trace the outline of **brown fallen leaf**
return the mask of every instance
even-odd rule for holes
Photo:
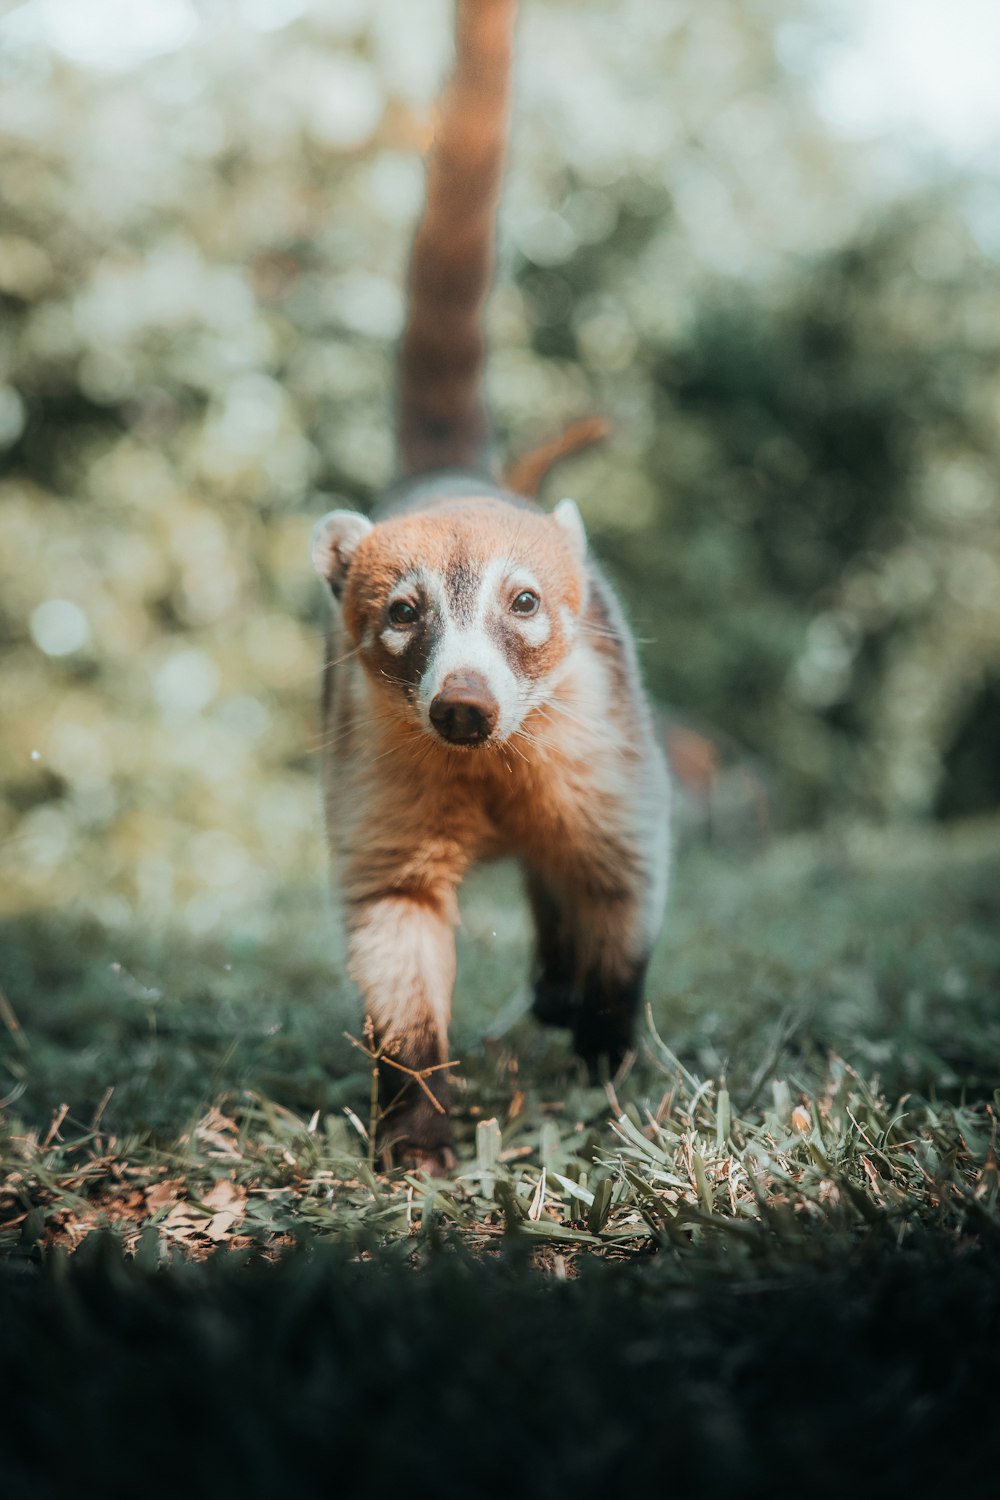
[[[186,1184],[182,1178],[164,1180],[145,1189],[145,1199],[147,1212],[152,1215],[164,1208],[174,1204],[186,1190]]]
[[[214,1241],[219,1241],[227,1237],[235,1225],[244,1218],[246,1199],[246,1192],[228,1179],[222,1179],[214,1184],[208,1192],[201,1196],[199,1201],[207,1207],[215,1209],[215,1213],[204,1227],[204,1233]]]
[[[205,1145],[214,1147],[217,1153],[229,1156],[236,1156],[240,1154],[235,1143],[238,1132],[238,1127],[235,1121],[213,1106],[195,1127],[194,1135],[196,1140]]]
[[[205,1216],[188,1203],[178,1201],[157,1227],[162,1234],[178,1239],[187,1239],[203,1234],[206,1221]]]

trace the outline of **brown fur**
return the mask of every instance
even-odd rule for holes
[[[383,523],[359,544],[347,580],[344,601],[345,624],[352,638],[359,643],[367,627],[382,617],[387,599],[398,579],[418,565],[444,574],[457,555],[472,569],[481,570],[494,558],[512,552],[532,560],[533,570],[548,597],[569,609],[574,616],[580,611],[584,581],[567,548],[559,543],[558,527],[552,519],[525,509],[516,512],[512,526],[511,507],[499,501],[481,500],[471,507],[468,500],[448,500],[417,514],[397,517]],[[565,633],[557,620],[549,643],[531,654],[530,670],[537,676],[552,670],[565,648]],[[400,676],[399,660],[375,645],[373,661],[388,676]],[[522,652],[522,669],[530,668]]]
[[[489,429],[481,388],[484,345],[482,313],[492,278],[494,223],[505,157],[516,0],[461,0],[457,7],[456,67],[442,106],[440,121],[428,167],[425,211],[414,241],[409,272],[409,314],[400,345],[398,443],[401,472],[409,475],[446,467],[481,467]]]
[[[579,1029],[591,1024],[580,1012],[588,974],[603,992],[635,996],[606,1026],[596,1022],[591,1061],[604,1053],[614,1065],[626,1045],[638,999],[633,976],[644,967],[659,911],[646,909],[649,889],[657,885],[657,851],[648,844],[666,800],[650,723],[630,662],[630,644],[599,574],[586,578],[552,536],[554,521],[531,513],[501,516],[494,504],[470,502],[378,525],[355,555],[344,596],[344,613],[330,637],[331,659],[338,660],[329,718],[328,815],[349,920],[349,972],[359,987],[380,1044],[392,1056],[415,1067],[432,1067],[446,1059],[454,968],[453,934],[459,885],[473,862],[515,855],[564,928],[560,988],[568,997],[555,1019]],[[512,531],[529,538],[535,577],[578,618],[575,648],[562,635],[538,648],[545,675],[583,649],[581,670],[570,672],[506,742],[463,753],[428,736],[415,719],[412,697],[381,648],[360,644],[396,579],[416,557],[447,567],[449,548],[459,544],[483,563],[510,542]],[[412,1086],[390,1078],[394,1103],[382,1144],[426,1166],[448,1167],[447,1123]],[[539,986],[554,922],[539,928]],[[438,1099],[447,1101],[444,1077],[433,1082]]]
[[[532,498],[537,495],[546,476],[559,462],[606,438],[611,430],[607,420],[597,415],[573,423],[556,438],[519,457],[507,466],[504,475],[504,484],[519,495]]]
[[[452,1166],[447,1069],[459,886],[471,863],[506,855],[520,859],[536,924],[535,1014],[571,1028],[577,1049],[593,1068],[616,1067],[627,1049],[665,893],[667,854],[666,776],[639,680],[634,648],[614,596],[588,556],[582,523],[572,501],[561,501],[551,516],[494,485],[485,473],[481,311],[491,271],[493,222],[504,149],[514,0],[458,0],[458,56],[429,170],[427,206],[413,249],[408,320],[400,353],[400,457],[404,476],[442,469],[393,487],[372,523],[352,511],[332,511],[314,531],[312,560],[340,605],[332,614],[324,688],[326,811],[346,911],[349,973],[358,987],[379,1053],[383,1152],[440,1172]],[[562,442],[525,471],[527,484],[566,448]]]

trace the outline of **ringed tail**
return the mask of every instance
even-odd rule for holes
[[[408,280],[408,313],[399,351],[397,434],[399,474],[407,477],[442,468],[463,468],[489,474],[489,425],[483,392],[484,339],[483,314],[493,275],[495,223],[507,145],[516,0],[456,0],[456,62],[441,103],[439,123],[428,161],[425,205],[412,248]]]

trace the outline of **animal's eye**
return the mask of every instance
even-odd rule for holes
[[[391,624],[400,628],[406,628],[415,624],[419,617],[419,611],[416,605],[406,600],[398,600],[389,606],[388,617]]]
[[[517,595],[511,605],[511,613],[522,616],[530,616],[537,612],[540,604],[539,596],[531,590],[524,590]]]

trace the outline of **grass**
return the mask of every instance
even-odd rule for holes
[[[322,886],[294,889],[222,940],[192,944],[176,933],[113,932],[41,915],[10,924],[2,947],[5,1118],[0,1145],[0,1326],[20,1354],[0,1469],[8,1494],[56,1494],[85,1460],[116,1494],[130,1472],[178,1470],[195,1492],[329,1494],[312,1475],[333,1463],[342,1494],[404,1484],[416,1493],[491,1493],[501,1472],[528,1494],[585,1493],[671,1481],[695,1493],[769,1493],[777,1480],[821,1494],[977,1483],[987,1473],[987,1396],[1000,1312],[997,1116],[1000,1068],[1000,840],[995,822],[952,829],[778,841],[761,856],[691,851],[680,860],[668,933],[652,969],[649,1012],[631,1068],[601,1089],[589,1086],[559,1034],[536,1028],[511,994],[526,963],[527,934],[509,871],[490,872],[471,887],[464,906],[454,1040],[459,1167],[451,1182],[378,1171],[371,1150],[370,1076],[350,998],[337,983],[337,935]],[[184,1443],[171,1446],[165,1414],[176,1407]]]
[[[1000,886],[995,825],[972,826],[951,836],[857,834],[832,842],[786,841],[755,861],[700,854],[681,861],[669,933],[652,968],[649,1010],[632,1070],[603,1088],[588,1087],[561,1036],[520,1017],[497,1028],[512,976],[525,968],[527,936],[508,871],[493,872],[472,887],[465,908],[454,1044],[460,1167],[451,1185],[374,1170],[369,1062],[349,1041],[360,1029],[326,947],[333,926],[322,888],[299,892],[256,930],[192,951],[168,933],[143,939],[32,919],[7,934],[3,995],[7,1040],[6,1179],[0,1247],[76,1245],[94,1228],[113,1224],[131,1252],[142,1236],[202,1256],[219,1243],[282,1240],[304,1228],[331,1237],[378,1228],[384,1239],[416,1235],[430,1214],[477,1242],[510,1231],[575,1248],[726,1243],[731,1249],[811,1223],[862,1224],[876,1218],[959,1229],[996,1223],[995,1107],[990,1096],[1000,1082]]]

